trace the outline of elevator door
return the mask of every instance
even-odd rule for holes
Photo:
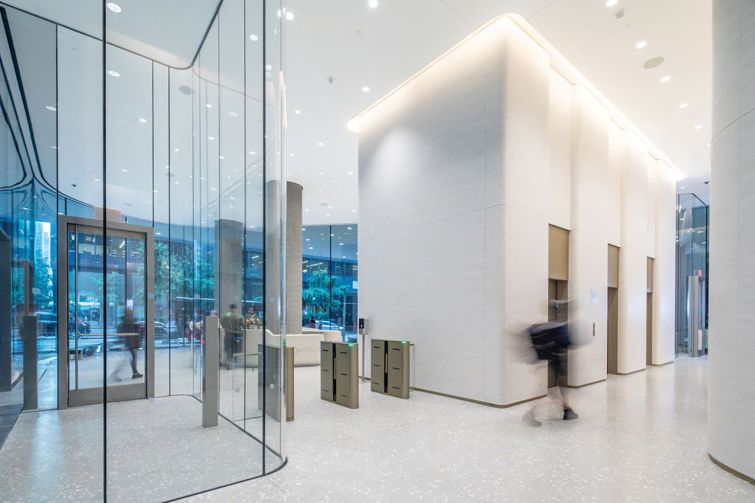
[[[107,233],[103,233],[101,222],[62,217],[61,234],[65,251],[58,256],[61,258],[59,296],[68,300],[59,302],[60,338],[60,361],[66,363],[59,366],[61,390],[68,390],[66,401],[61,400],[61,407],[102,403],[105,388],[108,402],[146,398],[153,395],[154,358],[152,294],[152,231],[148,228],[116,223],[108,223]]]

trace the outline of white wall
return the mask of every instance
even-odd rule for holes
[[[711,200],[710,268],[714,272],[709,286],[710,314],[708,409],[709,452],[715,459],[732,469],[751,478],[755,478],[755,430],[752,426],[755,415],[755,392],[753,368],[755,355],[755,219],[755,92],[755,3],[748,1],[713,1],[714,35],[714,101],[712,155]]]
[[[607,112],[595,102],[582,86],[575,86],[574,93],[572,133],[572,178],[569,275],[570,320],[580,320],[573,325],[573,337],[578,345],[569,355],[569,384],[578,386],[604,379],[606,375],[607,281],[607,245],[618,239],[617,233],[610,235],[610,222],[618,218],[619,188],[615,175],[615,164],[612,160],[610,139],[613,133]],[[593,336],[593,323],[595,323],[595,336]],[[598,296],[593,300],[593,292]]]
[[[524,330],[530,324],[547,320],[548,252],[548,224],[570,229],[570,318],[580,320],[574,338],[580,344],[570,356],[570,384],[578,386],[606,378],[606,318],[607,244],[627,245],[621,269],[628,277],[624,305],[631,315],[625,316],[619,332],[623,342],[620,369],[634,370],[645,366],[645,266],[650,243],[663,242],[668,256],[673,256],[674,185],[648,184],[658,165],[639,141],[631,141],[592,92],[553,69],[552,54],[506,18],[499,19],[432,64],[359,118],[360,258],[360,316],[370,319],[371,336],[414,341],[414,387],[499,405],[508,405],[546,393],[546,367],[526,361],[532,354]],[[657,201],[666,201],[672,217],[655,226]],[[673,329],[657,335],[673,341]],[[664,265],[673,279],[673,261]],[[673,303],[673,281],[668,291]]]
[[[653,236],[648,255],[654,258],[653,289],[653,313],[652,364],[661,365],[673,362],[675,355],[675,267],[675,233],[669,230],[675,228],[675,199],[668,196],[675,192],[676,182],[671,173],[671,168],[664,161],[655,160],[649,170],[649,179],[653,181],[650,190],[655,202],[652,221]]]
[[[651,158],[640,142],[629,132],[625,132],[623,136],[624,153],[622,170],[621,211],[621,246],[619,254],[618,325],[618,350],[617,373],[627,374],[646,368],[646,336],[647,274],[647,242],[654,232],[647,227],[648,219],[647,215],[651,200],[648,188],[648,168]]]
[[[414,386],[483,401],[502,393],[502,337],[485,329],[500,322],[504,299],[494,300],[501,288],[487,289],[486,281],[497,276],[496,284],[503,280],[503,270],[486,269],[487,259],[502,267],[503,242],[485,238],[488,231],[501,238],[503,225],[502,183],[486,182],[499,175],[502,155],[501,70],[503,56],[489,49],[491,42],[500,45],[502,31],[474,41],[469,52],[452,54],[426,72],[426,78],[415,81],[390,97],[365,125],[360,136],[359,170],[360,175],[360,297],[359,316],[370,319],[370,332],[375,338],[408,339],[414,341]],[[485,309],[489,301],[497,304],[497,310]]]

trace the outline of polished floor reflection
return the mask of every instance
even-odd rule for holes
[[[560,411],[543,407],[539,412],[542,428],[526,426],[521,420],[529,404],[501,410],[417,392],[407,401],[371,393],[366,383],[360,387],[360,410],[349,410],[318,399],[318,368],[296,368],[296,420],[286,426],[288,465],[274,475],[197,496],[192,501],[308,501],[352,502],[357,501],[586,501],[755,502],[755,487],[713,465],[706,453],[706,359],[680,359],[674,364],[627,376],[610,376],[608,381],[575,390],[573,404],[581,419],[567,423],[559,419]]]
[[[158,502],[255,476],[261,473],[262,445],[226,420],[221,419],[217,428],[203,428],[201,424],[201,404],[189,395],[147,400],[136,400],[108,405],[108,438],[108,501]],[[103,409],[99,404],[60,411],[21,414],[0,453],[0,499],[4,502],[85,502],[102,500]]]

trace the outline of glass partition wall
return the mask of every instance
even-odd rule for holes
[[[709,206],[694,194],[678,194],[677,200],[676,267],[676,353],[697,356],[707,354],[708,342],[708,262]]]
[[[285,404],[281,355],[285,346],[284,279],[285,178],[281,162],[283,94],[281,63],[282,2],[257,0],[191,1],[172,6],[206,17],[199,32],[189,36],[167,1],[132,0],[125,2],[76,2],[76,26],[0,3],[0,102],[2,106],[0,190],[0,488],[12,499],[165,501],[270,473],[284,464],[281,425]]]

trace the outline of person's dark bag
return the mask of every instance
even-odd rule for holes
[[[549,359],[554,351],[565,348],[570,347],[570,340],[568,332],[568,325],[564,322],[549,322],[532,325],[527,329],[531,339],[533,347],[537,355],[538,359],[544,360]]]

